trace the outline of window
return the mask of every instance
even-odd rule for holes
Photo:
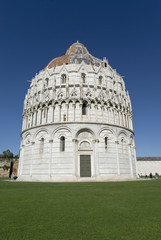
[[[44,138],[41,138],[40,141],[40,153],[43,153],[44,151]]]
[[[108,146],[108,137],[105,137],[105,149],[107,152]]]
[[[60,151],[63,152],[65,151],[65,137],[63,136],[61,136],[60,141]]]
[[[62,74],[61,76],[61,80],[62,84],[65,84],[66,82],[66,74]]]
[[[125,141],[122,137],[121,142],[122,147],[121,145],[122,149],[122,153],[126,152],[125,151]]]
[[[66,121],[66,114],[64,114],[64,118],[63,116],[64,121]]]
[[[82,82],[85,83],[86,81],[86,74],[84,73],[81,74]]]
[[[49,83],[49,78],[47,78],[45,79],[46,85],[47,87]]]
[[[120,92],[121,90],[122,92],[123,88],[122,83],[120,81],[118,84]]]
[[[82,115],[86,115],[87,113],[87,104],[85,103],[83,103],[82,108]]]
[[[100,85],[102,85],[102,81],[103,77],[101,76],[99,76],[98,83]]]

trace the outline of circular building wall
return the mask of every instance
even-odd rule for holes
[[[117,179],[136,178],[136,161],[134,137],[132,122],[132,114],[131,103],[129,95],[126,91],[124,82],[122,78],[116,71],[111,68],[106,59],[102,60],[93,57],[83,45],[79,43],[75,43],[69,48],[64,56],[56,58],[49,63],[46,68],[33,78],[24,101],[22,136],[20,151],[20,158],[18,175],[20,180],[59,181],[81,181]]]

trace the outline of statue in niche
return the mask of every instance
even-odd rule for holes
[[[57,95],[57,97],[59,100],[63,98],[63,93],[60,89]]]
[[[104,100],[105,96],[103,91],[101,90],[99,95],[99,99],[102,100]]]
[[[26,142],[26,144],[29,144],[30,142],[30,137],[27,137]]]
[[[77,91],[76,89],[73,89],[71,93],[71,97],[74,98],[76,98],[78,96]]]
[[[86,97],[91,98],[92,98],[92,94],[90,90],[87,90],[86,95]]]
[[[48,102],[49,100],[49,92],[45,97],[45,101]]]

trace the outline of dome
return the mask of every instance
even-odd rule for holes
[[[53,67],[60,66],[64,64],[79,64],[83,61],[88,65],[94,65],[98,67],[101,65],[102,62],[103,61],[94,57],[90,54],[85,46],[77,41],[77,42],[72,44],[67,50],[65,55],[59,57],[52,60],[47,66],[44,70],[47,68],[49,68],[49,69]]]

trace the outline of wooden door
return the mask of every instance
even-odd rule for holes
[[[80,177],[91,177],[91,155],[80,155]]]

